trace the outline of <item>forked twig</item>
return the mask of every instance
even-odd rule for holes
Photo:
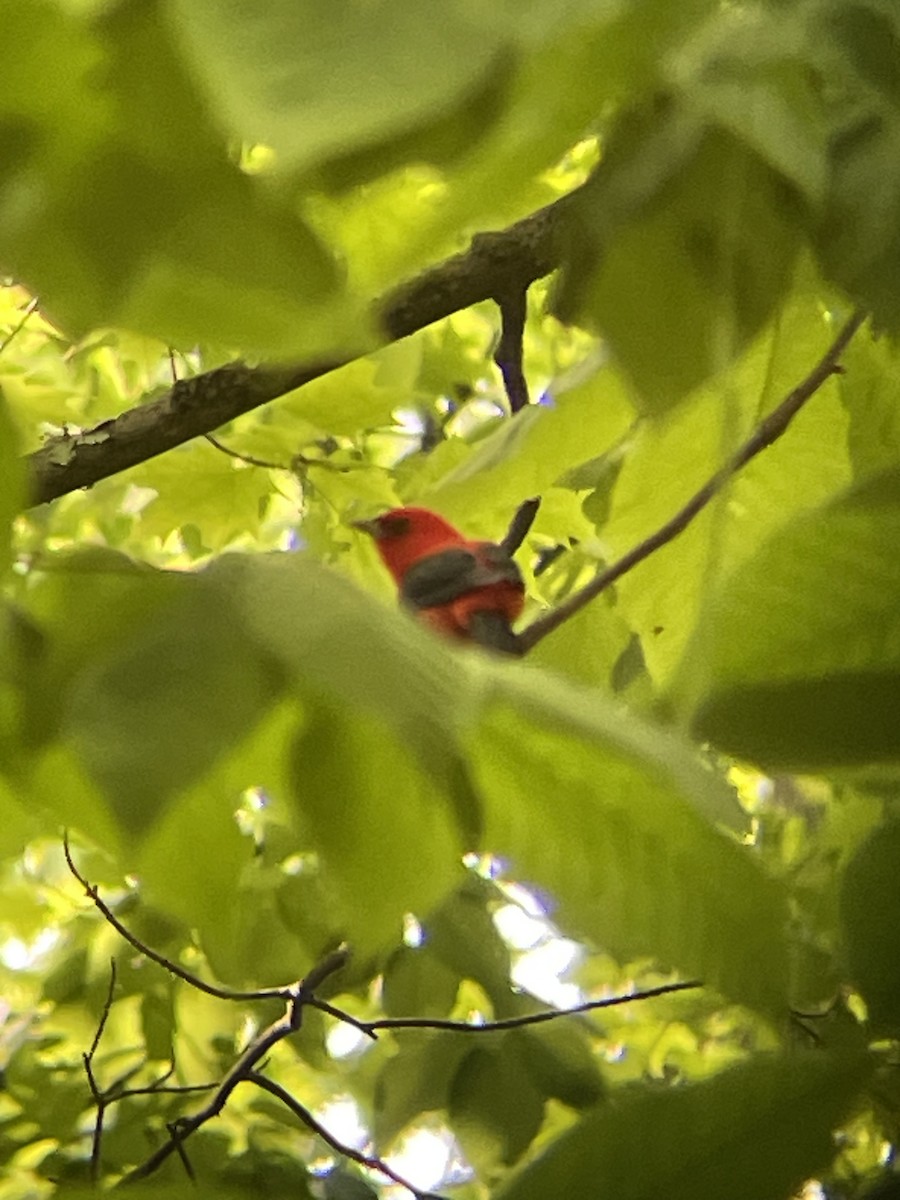
[[[196,977],[176,963],[149,947],[128,930],[102,898],[97,887],[89,883],[76,866],[72,856],[67,833],[65,833],[63,843],[66,862],[72,874],[84,888],[87,895],[102,914],[106,921],[135,949],[173,975],[181,979],[200,991],[219,999],[238,1001],[249,1001],[261,999],[290,999],[291,987],[260,989],[249,991],[237,991],[215,987]]]
[[[111,1007],[115,983],[114,969],[104,1009],[90,1049],[83,1057],[91,1091],[97,1107],[91,1159],[92,1178],[99,1175],[100,1149],[105,1111],[116,1100],[163,1091],[177,1093],[213,1089],[213,1094],[199,1111],[167,1124],[169,1139],[120,1181],[126,1185],[150,1177],[172,1154],[178,1154],[190,1179],[195,1177],[184,1146],[188,1138],[205,1123],[220,1114],[238,1084],[249,1081],[282,1101],[305,1125],[321,1137],[336,1153],[382,1175],[410,1191],[417,1200],[434,1200],[434,1194],[416,1188],[380,1158],[363,1153],[339,1141],[283,1086],[262,1074],[260,1068],[267,1054],[277,1043],[300,1029],[305,1007],[312,1007],[352,1026],[374,1040],[381,1031],[426,1028],[466,1033],[498,1032],[702,986],[696,982],[678,982],[620,996],[591,1001],[563,1010],[551,1010],[475,1025],[468,1022],[425,1018],[383,1018],[364,1022],[314,995],[323,982],[347,963],[349,947],[342,945],[313,967],[304,978],[286,987],[241,992],[211,987],[150,948],[125,927],[74,864],[67,838],[63,844],[69,869],[106,920],[135,949],[189,985],[218,998],[239,1001],[279,998],[285,1001],[284,1014],[261,1031],[249,1042],[218,1084],[162,1088],[172,1069],[148,1088],[125,1089],[121,1086],[134,1070],[104,1091],[98,1087],[93,1070],[93,1058],[99,1045]]]

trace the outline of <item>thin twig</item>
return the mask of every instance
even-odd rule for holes
[[[338,1154],[355,1162],[366,1169],[378,1171],[395,1183],[410,1191],[418,1200],[426,1194],[396,1172],[385,1162],[376,1156],[368,1155],[340,1141],[333,1135],[302,1105],[281,1085],[265,1076],[255,1072],[247,1076],[248,1080],[277,1098],[304,1124],[325,1141],[328,1146]]]
[[[674,516],[622,557],[554,609],[537,619],[517,636],[525,651],[529,650],[646,558],[679,535],[724,487],[739,470],[783,434],[796,414],[831,376],[841,372],[838,359],[868,315],[860,311],[853,314],[846,322],[826,352],[805,379],[790,392],[784,400],[763,419],[750,437]]]
[[[155,1095],[184,1095],[211,1091],[219,1085],[215,1082],[193,1085],[170,1085],[164,1086],[157,1080],[153,1084],[137,1088],[129,1088],[107,1098],[107,1105],[138,1096]]]
[[[75,865],[66,833],[64,837],[64,854],[71,873],[85,889],[85,893],[99,910],[107,922],[135,949],[173,975],[208,995],[224,1000],[243,1001],[265,999],[289,999],[293,994],[291,986],[247,991],[235,991],[216,987],[205,982],[145,944],[126,928],[100,896],[98,888],[88,882]]]
[[[25,326],[31,315],[37,310],[39,302],[38,297],[33,297],[24,310],[21,318],[18,323],[14,326],[0,344],[0,355],[4,352]]]
[[[110,958],[110,979],[107,994],[99,1022],[91,1045],[88,1051],[84,1056],[86,1063],[92,1062],[102,1037],[109,1014],[112,1006],[117,976],[116,959]]]
[[[184,1138],[178,1121],[168,1123],[166,1128],[171,1140],[171,1144],[179,1157],[186,1174],[192,1183],[196,1183],[196,1176],[183,1144]]]
[[[528,282],[520,284],[514,284],[494,297],[501,314],[501,333],[494,354],[494,361],[500,370],[512,414],[519,412],[529,404],[529,393],[523,365],[523,338],[527,312],[527,300]]]
[[[125,1177],[123,1182],[132,1183],[149,1176],[176,1150],[181,1155],[184,1141],[209,1120],[219,1115],[236,1087],[253,1076],[258,1065],[274,1045],[300,1029],[304,1008],[312,1002],[311,990],[346,964],[349,953],[347,947],[342,945],[311,970],[305,979],[292,986],[284,1014],[256,1035],[229,1069],[206,1105],[196,1113],[176,1122],[177,1136],[170,1133],[170,1140],[158,1148],[147,1160]]]
[[[536,517],[540,504],[540,498],[532,498],[525,501],[519,506],[514,515],[507,532],[499,545],[510,557],[519,549],[530,530]]]
[[[557,543],[556,545],[549,547],[540,553],[538,561],[533,573],[536,578],[545,573],[555,561],[568,551],[568,547],[561,543]]]
[[[489,1033],[535,1025],[565,1017],[608,1008],[701,987],[700,981],[687,981],[661,985],[650,989],[634,991],[626,994],[583,1003],[569,1008],[544,1010],[540,1012],[517,1017],[501,1019],[478,1024],[462,1021],[426,1018],[380,1018],[366,1023],[367,1030],[377,1034],[378,1030],[423,1028],[471,1033]]]
[[[112,1006],[116,982],[116,966],[115,959],[110,959],[110,979],[106,998],[90,1048],[82,1057],[89,1088],[97,1108],[97,1115],[92,1136],[90,1163],[90,1172],[92,1181],[97,1182],[99,1175],[104,1121],[108,1100],[97,1084],[93,1069],[93,1060],[99,1046]]]
[[[256,458],[256,457],[233,450],[220,441],[210,433],[206,433],[203,437],[217,449],[230,457],[251,466],[267,469],[286,471],[292,470],[289,466]]]

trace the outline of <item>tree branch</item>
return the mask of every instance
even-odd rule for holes
[[[349,358],[337,356],[311,363],[250,367],[238,361],[178,382],[163,395],[78,434],[62,433],[26,459],[31,481],[30,505],[42,504],[99,481],[209,432],[242,415],[346,364]],[[467,251],[438,264],[389,292],[374,304],[376,325],[383,331],[385,342],[395,341],[480,301],[522,290],[560,265],[557,231],[574,192],[506,229],[476,235]]]
[[[499,544],[501,548],[507,555],[511,556],[517,552],[531,528],[537,515],[540,504],[540,498],[531,498],[520,504],[513,517],[507,532]]]
[[[527,299],[528,283],[519,286],[513,285],[503,292],[498,292],[495,297],[501,316],[501,331],[494,355],[494,361],[501,373],[512,415],[529,405],[529,396],[523,361],[523,342],[527,311]]]
[[[525,653],[646,558],[679,535],[725,486],[733,476],[757,455],[781,436],[803,406],[832,375],[841,372],[838,359],[869,314],[857,311],[848,319],[816,366],[760,423],[750,437],[734,454],[688,501],[678,512],[654,532],[550,612],[538,618],[517,636]]]

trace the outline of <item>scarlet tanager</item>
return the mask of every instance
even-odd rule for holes
[[[474,642],[500,652],[517,655],[523,652],[510,625],[520,616],[524,602],[524,585],[518,568],[505,547],[490,542],[469,540],[439,515],[422,507],[397,508],[371,520],[354,522],[354,526],[373,536],[381,558],[396,582],[401,602],[416,612],[424,622],[447,637]]]

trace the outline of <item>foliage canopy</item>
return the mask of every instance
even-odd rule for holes
[[[895,1056],[900,1028],[900,553],[900,16],[892,0],[501,0],[480,7],[461,0],[242,0],[0,0],[0,269],[0,898],[0,1200],[106,1186],[149,1168],[155,1197],[295,1195],[357,1200],[402,1183],[462,1198],[614,1197],[858,1197],[891,1171],[900,1118]],[[443,643],[400,612],[373,549],[349,522],[404,503],[432,506],[474,537],[499,540],[520,502],[538,494],[542,505],[518,557],[527,582],[526,659],[514,663]],[[545,1022],[540,1011],[604,1003]],[[571,602],[608,570],[602,595]]]

